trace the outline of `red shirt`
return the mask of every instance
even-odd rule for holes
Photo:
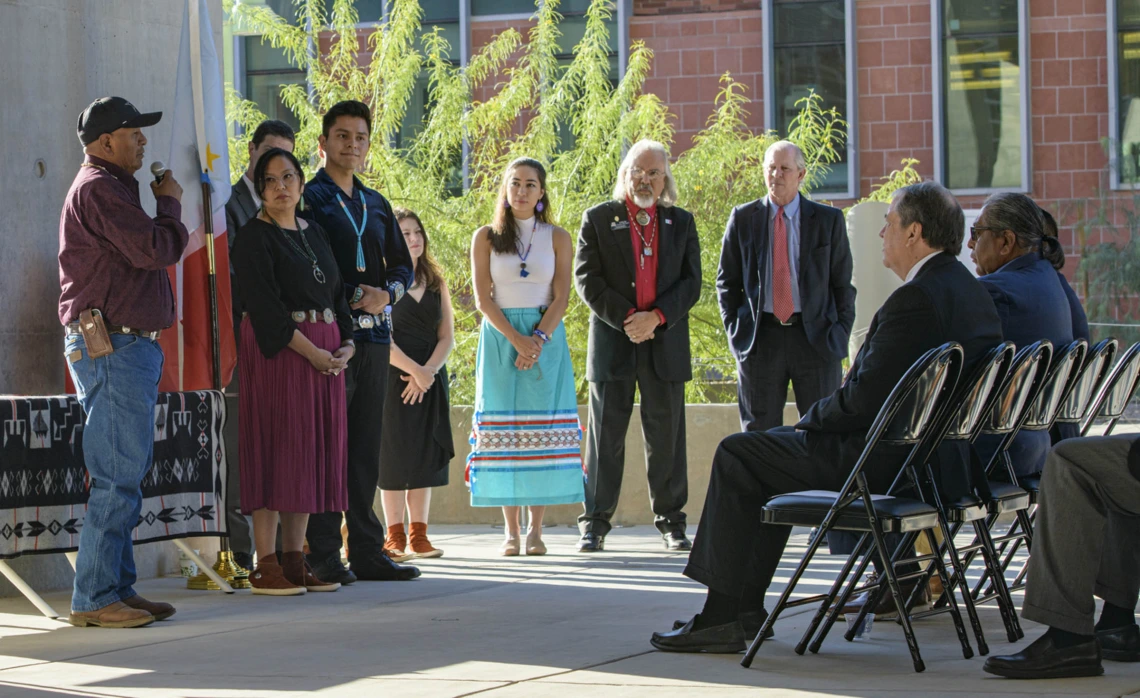
[[[657,290],[657,266],[660,232],[660,223],[657,217],[656,204],[644,210],[650,215],[650,223],[643,228],[636,222],[636,213],[642,209],[627,198],[626,205],[629,218],[631,242],[634,253],[636,294],[636,311],[632,310],[626,315],[631,315],[635,312],[652,310],[657,313],[662,325],[666,325],[666,319],[661,310],[654,307]],[[642,254],[647,242],[652,254],[647,256]]]
[[[59,265],[61,288],[58,317],[63,325],[76,321],[81,311],[90,308],[101,309],[108,323],[150,331],[169,328],[174,322],[174,301],[167,267],[179,261],[188,241],[188,231],[182,223],[180,202],[172,197],[160,196],[156,202],[157,215],[152,219],[141,206],[138,182],[132,174],[110,162],[88,155],[70,189],[61,214]]]

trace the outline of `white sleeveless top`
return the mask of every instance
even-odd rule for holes
[[[539,222],[535,225],[535,218],[515,221],[520,231],[518,249],[526,256],[525,265],[526,277],[521,275],[523,259],[514,252],[499,254],[492,249],[490,260],[490,271],[492,279],[492,298],[500,308],[536,308],[549,305],[553,299],[552,285],[555,271],[555,256],[552,238],[553,228],[552,224]],[[533,241],[530,235],[533,228]],[[527,254],[528,244],[531,250]]]

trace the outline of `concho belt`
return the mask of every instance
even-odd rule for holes
[[[307,321],[316,323],[319,319],[327,324],[333,324],[336,318],[333,309],[326,308],[321,311],[316,310],[300,311],[293,311],[291,316],[294,321],[299,323]]]

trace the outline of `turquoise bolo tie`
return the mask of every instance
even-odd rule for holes
[[[361,222],[358,226],[354,218],[348,209],[340,194],[336,194],[336,198],[342,209],[352,225],[356,235],[357,240],[356,257],[356,268],[358,272],[365,272],[366,266],[362,243],[362,238],[367,221],[367,208],[363,190],[360,190],[360,196],[363,213]]]

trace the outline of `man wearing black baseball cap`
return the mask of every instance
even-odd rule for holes
[[[87,156],[68,193],[61,216],[59,264],[61,287],[59,318],[65,329],[65,356],[86,416],[83,445],[84,463],[90,475],[90,493],[81,534],[69,622],[77,626],[138,627],[175,614],[172,605],[144,600],[131,588],[136,580],[131,533],[137,523],[142,501],[141,482],[152,466],[154,415],[163,358],[157,336],[174,322],[174,300],[166,267],[179,261],[188,241],[188,232],[181,220],[181,188],[170,173],[151,185],[157,203],[153,219],[142,207],[135,172],[141,168],[147,140],[140,129],[158,123],[162,113],[141,113],[124,98],[109,97],[96,100],[79,116],[77,132]]]

